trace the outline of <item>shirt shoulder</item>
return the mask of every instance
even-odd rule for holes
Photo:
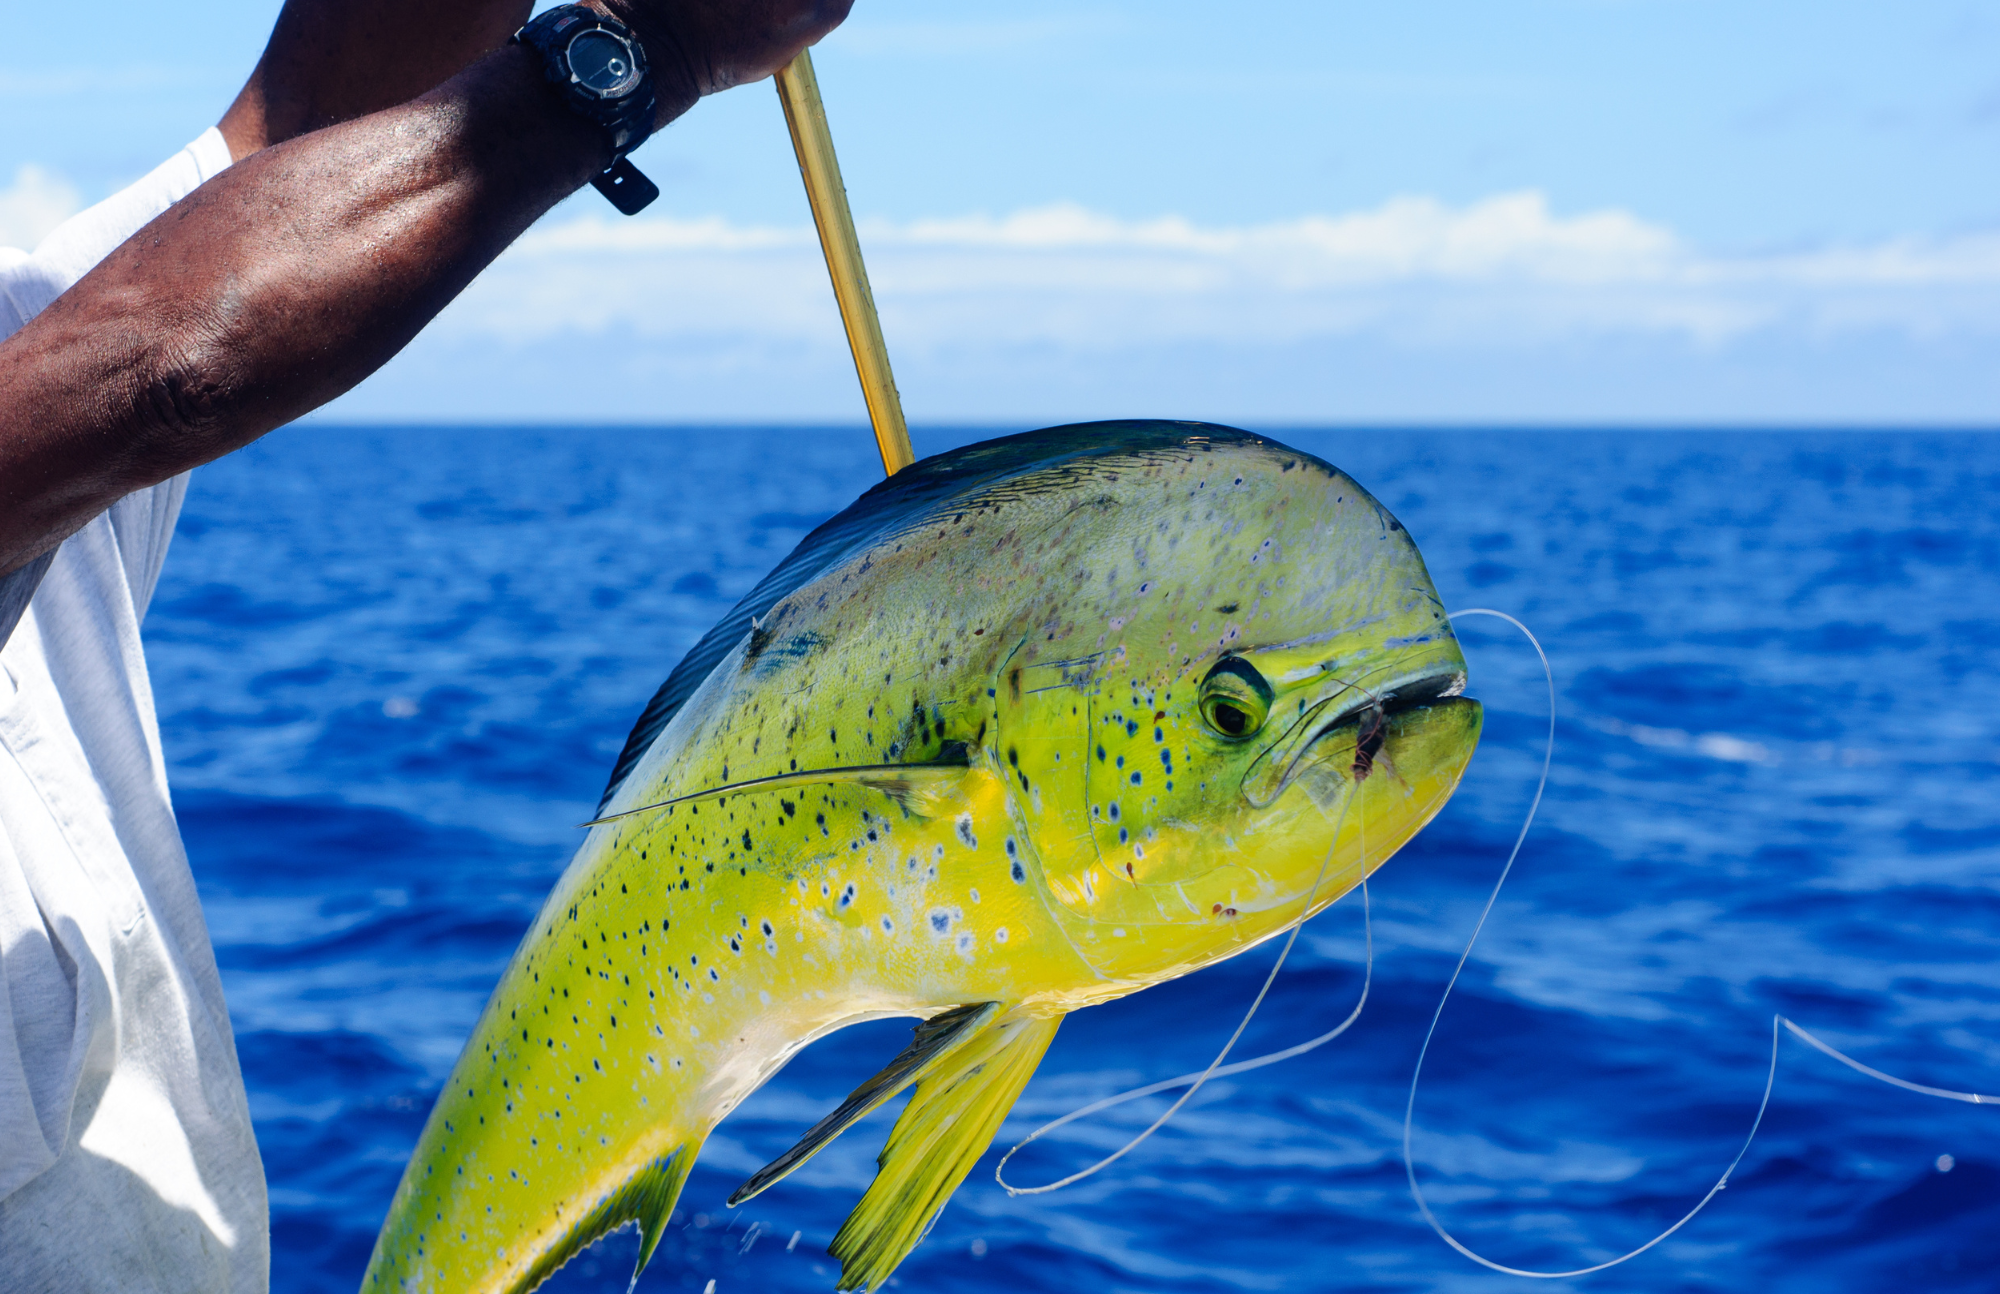
[[[74,283],[140,229],[229,165],[231,157],[219,131],[213,127],[133,184],[65,221],[39,243],[32,255],[49,281],[58,284],[57,295]]]
[[[10,247],[0,247],[0,340],[11,335],[37,314],[61,292],[61,286],[48,267],[31,253]]]
[[[231,164],[230,152],[218,129],[210,128],[134,184],[63,222],[30,252],[0,246],[0,341],[20,329],[110,253],[163,212]],[[118,589],[99,589],[99,596],[126,595],[142,618],[161,567],[187,483],[186,473],[171,480],[128,496],[111,507],[107,521],[120,560],[114,568],[93,574],[115,574]],[[8,639],[0,629],[0,645]]]

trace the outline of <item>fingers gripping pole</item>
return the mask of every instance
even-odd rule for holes
[[[890,476],[915,461],[817,82],[808,51],[803,51],[776,75],[775,79],[885,471]]]

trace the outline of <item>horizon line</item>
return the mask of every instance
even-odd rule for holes
[[[1478,421],[1459,419],[1405,419],[1358,420],[1258,419],[1245,421],[1239,430],[1338,432],[1357,431],[1478,432],[1685,432],[1978,433],[2000,433],[2000,421],[1843,421],[1702,419],[1683,421],[1610,419],[1594,420],[1571,419]],[[325,418],[309,415],[275,429],[307,428],[328,430],[437,429],[692,431],[715,430],[783,430],[872,435],[867,421],[833,421],[741,418],[657,421],[615,418],[560,421],[547,419]],[[1173,421],[1238,426],[1208,418],[1087,418],[1070,422],[1022,420],[911,420],[912,432],[1013,434],[1017,432],[1108,421]]]

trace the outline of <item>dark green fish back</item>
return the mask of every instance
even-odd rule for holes
[[[1283,447],[1252,433],[1211,423],[1122,420],[1067,425],[997,438],[926,458],[866,491],[854,504],[817,528],[694,646],[668,676],[638,720],[619,757],[598,807],[601,813],[664,728],[715,667],[780,599],[878,541],[923,525],[977,491],[989,490],[1010,478],[1040,474],[1024,493],[1066,488],[1076,480],[1063,467],[1087,471],[1090,463],[1112,456],[1140,458],[1226,444]],[[1299,458],[1325,468],[1317,459],[1301,454]]]

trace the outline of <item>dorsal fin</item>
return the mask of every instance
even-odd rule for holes
[[[988,1002],[955,1007],[916,1025],[913,1040],[889,1065],[856,1088],[835,1110],[816,1123],[797,1143],[746,1181],[727,1201],[732,1207],[743,1203],[793,1171],[852,1125],[916,1080],[928,1068],[945,1059],[988,1026],[1000,1009],[999,1003]]]
[[[920,1080],[878,1160],[879,1173],[828,1249],[843,1264],[838,1290],[876,1290],[926,1234],[951,1195],[987,1147],[1039,1063],[1062,1020],[1056,1017],[1007,1016],[932,1067]]]
[[[1182,453],[1219,444],[1269,443],[1249,432],[1200,422],[1113,421],[1070,425],[989,440],[923,459],[873,487],[852,505],[817,528],[689,651],[669,674],[636,723],[618,759],[598,807],[602,810],[675,714],[714,669],[780,600],[874,543],[921,524],[973,494],[1030,471],[1084,466],[1100,457]]]

